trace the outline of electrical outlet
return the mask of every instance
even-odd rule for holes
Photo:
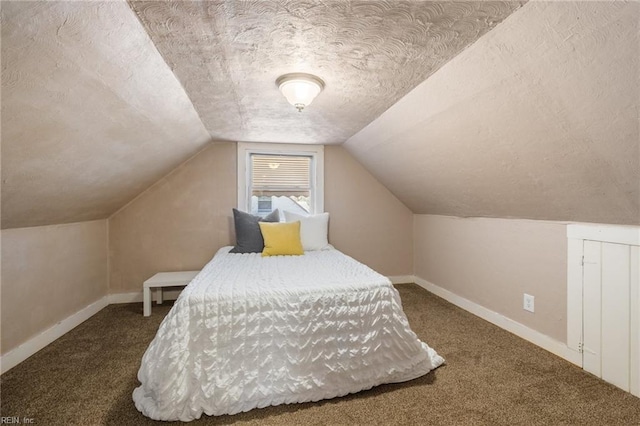
[[[523,309],[533,313],[534,311],[534,296],[524,293]]]

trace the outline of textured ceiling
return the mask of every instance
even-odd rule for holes
[[[107,217],[212,139],[270,142],[341,143],[415,213],[526,218],[640,225],[639,37],[640,2],[530,2],[491,32],[487,32],[525,2],[319,1],[230,1],[196,2],[1,2],[2,53],[2,228],[80,221]],[[314,73],[326,81],[326,89],[304,113],[297,113],[278,92],[274,81],[280,74],[297,71]]]
[[[107,217],[213,139],[270,142],[341,143],[377,117],[403,95],[521,6],[521,2],[322,1],[318,0],[243,1],[232,0],[193,2],[58,1],[42,2],[1,2],[2,42],[2,228],[82,221]],[[280,73],[311,72],[326,80],[326,89],[304,113],[297,113],[278,92],[274,82]]]
[[[3,2],[1,3],[2,45],[2,227],[6,228],[88,220],[106,217],[205,145],[210,137],[180,84],[167,66],[126,2]]]
[[[444,66],[376,120],[345,143],[346,148],[414,212],[461,216],[510,217],[640,225],[640,54],[640,2],[541,2],[529,3],[498,27]]]
[[[319,143],[341,143],[365,126],[467,46],[474,42],[524,3],[515,1],[473,1],[465,2],[311,0],[247,1],[228,0],[201,2],[130,2],[154,43],[186,90],[206,128],[214,139],[238,141]],[[323,78],[327,87],[305,111],[298,113],[276,89],[276,77],[289,72],[308,72]]]

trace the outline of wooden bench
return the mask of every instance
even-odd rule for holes
[[[155,287],[156,291],[157,303],[162,304],[163,300],[163,296],[162,292],[164,287],[186,286],[200,271],[182,271],[178,272],[160,272],[143,282],[143,316],[151,316],[152,301],[151,298],[151,289]]]

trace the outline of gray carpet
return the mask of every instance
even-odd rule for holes
[[[404,307],[413,330],[446,359],[447,364],[425,376],[407,383],[380,386],[368,391],[327,401],[264,408],[233,416],[204,417],[190,424],[295,425],[574,425],[640,425],[640,399],[618,389],[551,354],[456,307],[415,285],[398,285]],[[143,318],[141,304],[110,305],[72,331],[0,377],[0,412],[2,416],[32,417],[36,425],[132,425],[167,424],[148,420],[136,410],[130,394],[138,384],[136,375],[141,357],[171,305],[154,306],[152,317]]]

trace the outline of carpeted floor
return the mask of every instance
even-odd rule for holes
[[[233,416],[204,417],[190,424],[321,425],[603,425],[640,425],[640,400],[586,373],[565,361],[446,302],[415,285],[399,285],[399,289],[410,324],[419,337],[437,350],[447,360],[445,365],[423,377],[407,383],[380,386],[368,391],[327,401],[264,408]],[[27,417],[40,425],[133,425],[164,424],[147,419],[136,410],[131,398],[132,391],[138,384],[136,375],[141,357],[170,305],[154,306],[152,318],[143,318],[141,304],[110,305],[72,331],[0,377],[1,415]]]

